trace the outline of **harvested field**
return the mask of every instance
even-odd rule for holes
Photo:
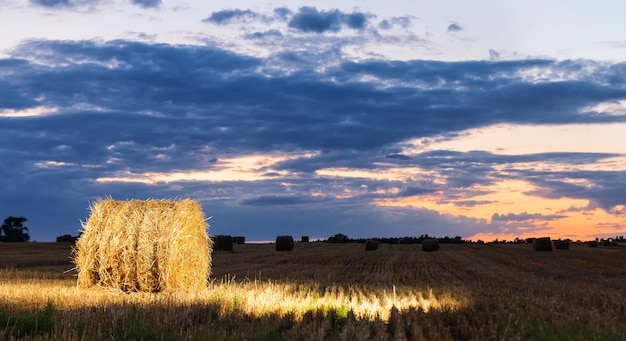
[[[441,244],[438,253],[422,252],[419,244],[381,244],[376,252],[363,252],[363,244],[338,244],[312,243],[300,244],[289,253],[277,252],[273,244],[235,244],[233,253],[214,253],[210,285],[206,292],[193,295],[141,293],[124,294],[108,290],[78,290],[74,274],[59,272],[60,264],[41,265],[39,256],[48,246],[52,259],[62,260],[64,246],[69,269],[69,245],[30,243],[19,245],[0,244],[0,309],[1,337],[6,338],[28,335],[35,339],[79,339],[83,336],[128,339],[199,339],[232,340],[248,339],[305,340],[331,339],[342,340],[366,339],[445,340],[553,340],[626,339],[626,302],[621,298],[626,289],[626,247],[589,247],[585,244],[571,244],[568,252],[534,252],[530,245],[495,245]],[[48,319],[49,324],[27,323],[33,319]]]

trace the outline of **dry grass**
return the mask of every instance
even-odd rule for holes
[[[59,265],[50,265],[49,270],[37,264],[37,257],[27,257],[35,262],[31,270],[25,257],[20,268],[0,270],[0,323],[8,327],[0,331],[0,338],[7,339],[28,334],[33,339],[207,339],[211,340],[272,339],[284,340],[355,339],[437,340],[572,339],[626,339],[626,302],[620,298],[626,288],[626,248],[589,248],[585,245],[571,244],[569,252],[536,253],[524,245],[442,245],[438,253],[421,252],[419,245],[382,245],[377,252],[363,252],[363,244],[339,244],[309,243],[300,245],[289,253],[276,252],[273,245],[235,245],[234,252],[214,254],[210,288],[194,293],[138,293],[125,294],[113,290],[77,289],[74,274],[58,272]],[[0,268],[6,267],[4,259],[18,258],[19,246],[0,244]],[[26,255],[32,246],[38,254],[48,245],[52,253],[62,256],[57,244],[21,244]],[[50,305],[53,310],[50,324],[44,324]],[[29,315],[42,324],[27,325]],[[67,258],[70,246],[65,245]],[[3,312],[12,317],[3,319]]]
[[[139,291],[151,292],[181,290],[194,291],[206,288],[211,263],[210,244],[207,233],[207,226],[201,206],[192,200],[169,201],[165,200],[140,200],[118,201],[109,198],[96,201],[91,207],[91,215],[83,227],[82,235],[76,243],[74,262],[78,273],[78,286],[82,288],[97,286],[119,289],[126,292]]]

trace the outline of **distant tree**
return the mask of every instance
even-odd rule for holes
[[[350,241],[350,240],[347,235],[341,234],[337,234],[333,236],[327,239],[329,240],[326,240],[330,243],[346,243]]]
[[[28,229],[25,225],[24,227],[23,224],[27,219],[23,217],[14,217],[10,216],[4,220],[4,222],[0,228],[0,242],[26,242],[30,240],[29,234],[27,233]]]

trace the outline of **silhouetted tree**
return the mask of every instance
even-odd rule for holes
[[[350,240],[346,235],[342,234],[337,234],[329,238],[328,239],[327,241],[330,243],[348,243]]]
[[[30,240],[29,234],[27,232],[28,228],[22,225],[27,219],[23,217],[14,217],[10,216],[4,220],[4,222],[0,228],[0,241],[5,242],[26,242]]]

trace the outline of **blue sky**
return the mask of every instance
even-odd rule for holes
[[[524,3],[445,1],[438,2],[358,1],[306,3],[297,1],[208,3],[197,1],[0,0],[0,30],[5,33],[0,40],[0,216],[27,216],[32,240],[47,241],[65,233],[76,234],[89,213],[87,206],[97,198],[109,195],[116,199],[191,198],[200,202],[210,219],[210,234],[245,235],[248,240],[272,240],[278,234],[324,238],[341,232],[351,237],[444,235],[488,239],[547,235],[577,239],[624,234],[626,227],[626,47],[624,22],[619,16],[626,8],[620,1]]]

